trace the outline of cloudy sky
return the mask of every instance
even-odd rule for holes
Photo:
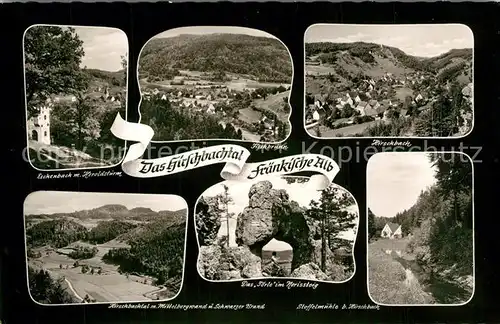
[[[214,34],[243,34],[252,36],[272,38],[276,38],[276,37],[266,32],[260,30],[249,28],[242,27],[210,26],[196,26],[192,27],[184,27],[172,29],[166,31],[156,35],[154,38],[165,38],[178,36],[182,34],[193,34],[197,35]]]
[[[367,170],[367,202],[368,206],[377,217],[393,217],[398,213],[414,205],[421,191],[429,187],[435,183],[435,170],[427,157],[426,153],[419,153],[387,152],[373,155],[368,161]]]
[[[282,177],[263,177],[258,180],[269,180],[273,185],[273,189],[285,189],[289,195],[290,199],[296,201],[301,207],[308,207],[312,199],[313,200],[318,200],[321,195],[321,191],[315,190],[307,186],[308,182],[302,183],[293,183],[289,184]],[[244,208],[248,206],[248,192],[255,181],[227,181],[223,182],[229,187],[229,194],[235,202],[229,206],[229,212],[236,215],[230,221],[230,241],[231,245],[235,245],[235,237],[234,233],[237,221],[237,216],[242,212]],[[204,192],[202,196],[207,196],[212,197],[224,192],[222,184],[218,184],[211,187]],[[355,235],[354,231],[348,231],[340,236],[349,239],[355,239]],[[219,232],[219,236],[227,235],[227,227],[222,225]],[[347,208],[353,212],[359,213],[357,204]]]
[[[85,54],[82,61],[81,67],[87,66],[87,68],[116,72],[122,69],[121,60],[121,56],[126,55],[128,51],[128,40],[126,35],[123,31],[114,28],[98,27],[74,27],[76,32],[83,43]]]
[[[187,208],[185,201],[181,197],[172,195],[144,194],[129,194],[107,193],[68,192],[48,191],[39,191],[31,194],[25,199],[24,206],[24,212],[26,215],[35,214],[48,214],[64,212],[71,212],[96,208],[109,204],[118,204],[123,205],[130,209],[137,207],[143,207],[150,208],[155,211],[166,210],[174,211]]]
[[[431,57],[440,55],[452,49],[473,48],[474,43],[472,31],[467,26],[458,24],[424,25],[418,25],[316,25],[308,29],[305,36],[305,43],[316,42],[329,42],[340,43],[365,42],[380,44],[399,48],[407,54],[422,57]]]

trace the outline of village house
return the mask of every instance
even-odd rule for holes
[[[270,119],[265,116],[263,116],[261,120],[261,122],[264,126],[266,130],[272,130],[274,127],[274,121]]]
[[[364,115],[367,116],[371,117],[375,117],[379,114],[378,113],[377,109],[373,108],[370,104],[367,104],[364,109]]]
[[[291,245],[283,241],[280,241],[273,238],[267,244],[263,246],[261,254],[263,268],[269,266],[273,264],[279,266],[283,271],[285,276],[291,275],[293,255],[293,249]]]
[[[215,114],[216,110],[215,111],[215,106],[213,104],[209,104],[208,109],[205,111],[210,114]]]
[[[362,101],[358,94],[354,91],[347,92],[346,96],[350,98],[355,101],[353,102],[355,103],[360,103],[358,102]]]
[[[376,100],[371,99],[373,100],[368,101],[368,104],[374,109],[378,109],[380,107],[380,103]]]
[[[340,100],[339,102],[341,105],[343,107],[348,104],[351,106],[355,105],[354,104],[354,100],[348,94],[344,97],[343,98],[339,98]]]
[[[384,227],[381,232],[381,237],[386,238],[393,239],[397,239],[402,237],[402,230],[401,225],[394,223],[388,222]]]

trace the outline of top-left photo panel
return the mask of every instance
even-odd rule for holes
[[[127,117],[128,55],[129,50],[127,34],[117,28],[81,26],[44,25],[34,25],[26,29],[23,38],[25,93],[26,108],[27,157],[34,168],[41,171],[104,168],[118,165],[124,156],[125,142],[111,134],[111,127],[117,114]]]

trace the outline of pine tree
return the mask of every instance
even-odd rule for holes
[[[229,194],[229,188],[227,185],[223,184],[224,191],[222,195],[218,198],[221,200],[219,200],[223,207],[224,213],[226,216],[227,237],[227,245],[229,248],[230,242],[230,225],[229,223],[230,219],[233,215],[233,213],[229,213],[229,205],[233,203],[234,200],[232,198]]]
[[[355,204],[355,202],[351,195],[340,188],[332,185],[322,191],[319,201],[311,201],[308,213],[310,217],[314,218],[320,221],[322,246],[321,251],[321,267],[322,271],[326,271],[326,262],[327,256],[326,254],[328,243],[331,237],[337,237],[340,233],[353,228],[355,225],[354,220],[356,215],[348,210],[346,209]]]

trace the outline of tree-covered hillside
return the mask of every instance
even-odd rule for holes
[[[49,245],[58,248],[60,248],[77,241],[86,239],[88,233],[85,227],[73,221],[65,219],[60,219],[54,220],[45,221],[35,224],[26,230],[27,245],[30,247],[36,247],[45,245]]]
[[[120,265],[120,271],[128,273],[139,273],[154,276],[157,280],[156,284],[161,285],[168,283],[175,283],[180,285],[180,279],[182,278],[185,240],[185,216],[183,222],[169,221],[163,219],[148,225],[141,231],[134,231],[132,235],[120,237],[123,239],[126,238],[130,248],[120,248],[110,250],[102,259],[108,262]],[[177,288],[171,290],[177,292]]]
[[[209,35],[182,35],[170,38],[158,38],[150,40],[143,48],[139,60],[139,75],[141,79],[152,76],[164,79],[170,79],[177,75],[179,70],[189,70],[205,72],[223,72],[248,75],[258,81],[291,83],[292,71],[292,63],[288,50],[278,39],[235,34],[211,34]]]
[[[87,74],[91,81],[98,82],[102,82],[112,86],[126,87],[126,79],[127,77],[125,69],[115,72],[106,71],[95,69],[84,69],[84,72]]]
[[[119,236],[120,235],[125,233],[136,227],[136,225],[130,223],[114,220],[111,221],[101,222],[89,232],[87,240],[92,243],[101,244],[111,240]]]

